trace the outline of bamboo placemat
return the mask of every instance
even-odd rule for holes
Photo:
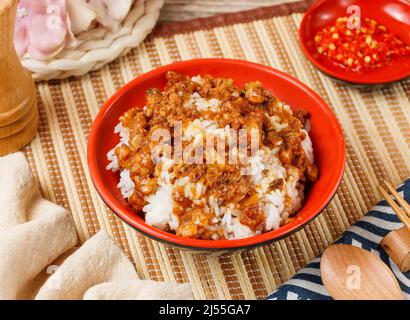
[[[192,283],[195,298],[224,299],[248,299],[263,298],[316,256],[380,199],[376,187],[383,177],[397,183],[410,175],[410,79],[384,87],[372,88],[360,88],[337,82],[318,72],[304,57],[298,45],[297,31],[303,12],[308,6],[308,1],[294,4],[278,6],[202,20],[174,24],[157,28],[154,34],[135,50],[100,70],[80,78],[38,84],[38,94],[41,123],[38,135],[25,152],[40,182],[44,196],[72,211],[80,239],[84,241],[102,228],[107,230],[135,264],[141,277],[157,280],[173,280]],[[343,181],[335,198],[319,217],[303,230],[282,241],[252,251],[229,257],[200,256],[170,248],[149,239],[136,232],[123,223],[105,206],[95,191],[90,179],[86,162],[87,137],[92,123],[100,107],[115,90],[135,77],[156,67],[175,61],[200,57],[222,57],[244,59],[272,66],[295,76],[319,93],[334,110],[343,128],[347,142],[347,167]]]

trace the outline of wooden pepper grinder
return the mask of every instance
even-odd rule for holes
[[[398,266],[403,273],[410,271],[410,230],[405,227],[390,232],[383,239],[380,244],[386,252]]]
[[[29,72],[22,67],[14,48],[14,43],[13,39],[17,5],[18,0],[0,0],[0,156],[8,154],[17,151],[26,145],[31,142],[37,131],[39,120],[34,82]]]

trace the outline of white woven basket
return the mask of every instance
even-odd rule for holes
[[[79,76],[100,68],[123,54],[128,53],[130,49],[138,46],[153,29],[158,19],[160,10],[163,4],[163,0],[147,0],[143,1],[139,0],[134,5],[118,30],[114,32],[102,26],[97,27],[91,30],[76,35],[78,42],[75,48],[65,49],[56,56],[49,60],[43,61],[35,60],[25,56],[22,60],[22,64],[33,73],[33,78],[37,81],[55,79],[60,79],[72,76]]]

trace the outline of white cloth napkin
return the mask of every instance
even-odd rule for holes
[[[179,284],[172,282],[158,282],[139,279],[134,267],[120,248],[111,240],[106,232],[101,231],[85,243],[79,249],[75,247],[78,241],[75,227],[70,214],[64,209],[44,199],[40,194],[38,185],[23,154],[17,153],[0,158],[0,299],[158,299],[193,299],[192,290],[188,284]]]

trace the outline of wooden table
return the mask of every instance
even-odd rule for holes
[[[296,0],[221,0],[166,0],[161,14],[160,21],[176,21],[187,20],[200,17],[205,17],[225,13],[252,9],[265,6],[269,6],[280,3],[293,2]]]

